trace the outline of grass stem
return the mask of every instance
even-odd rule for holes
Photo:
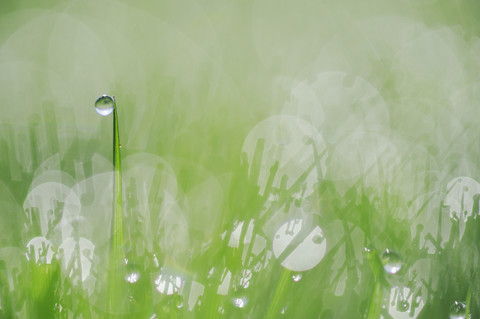
[[[117,109],[114,103],[113,118],[113,151],[114,173],[114,207],[112,227],[112,245],[110,250],[108,294],[108,312],[112,314],[119,311],[118,310],[121,305],[121,301],[122,267],[121,267],[124,258],[123,245],[124,241],[123,236],[123,224],[122,201],[122,183],[121,166],[120,145],[118,121]]]
[[[465,319],[471,319],[471,311],[470,306],[471,302],[472,288],[470,285],[469,287],[466,300],[466,310]]]
[[[274,294],[272,302],[270,304],[265,318],[268,319],[278,318],[279,313],[281,312],[282,305],[283,299],[284,301],[284,296],[287,290],[288,286],[292,273],[293,272],[287,269],[284,269],[279,280],[277,287]]]
[[[383,272],[383,268],[381,263],[379,259],[377,251],[374,249],[370,249],[366,251],[366,256],[372,270],[374,277],[375,282],[366,318],[369,319],[376,319],[380,318],[380,314],[382,306],[383,300],[382,284],[381,283]]]

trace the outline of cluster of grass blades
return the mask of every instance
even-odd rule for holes
[[[202,178],[201,187],[178,195],[174,175],[183,171],[186,177],[195,169],[189,162],[170,169],[167,162],[151,154],[127,154],[127,169],[122,172],[117,108],[113,97],[103,95],[94,105],[101,116],[113,115],[113,174],[103,173],[71,189],[81,190],[84,185],[107,187],[102,197],[111,197],[105,220],[110,220],[111,229],[102,242],[92,235],[89,240],[81,227],[83,218],[91,218],[87,208],[83,216],[72,213],[75,196],[62,184],[47,184],[57,190],[54,199],[46,204],[36,200],[45,185],[34,182],[25,204],[26,216],[24,220],[28,242],[26,255],[20,248],[1,248],[1,315],[6,318],[263,318],[344,318],[350,316],[368,318],[426,318],[431,317],[474,318],[479,309],[476,269],[478,247],[473,245],[479,228],[478,219],[459,217],[444,207],[457,183],[475,184],[466,178],[448,183],[446,201],[435,202],[439,197],[429,196],[408,202],[385,188],[380,192],[368,187],[367,172],[349,187],[324,178],[328,145],[306,139],[301,152],[311,152],[311,163],[305,163],[303,170],[287,171],[284,154],[272,163],[268,161],[269,140],[265,138],[253,139],[253,147],[245,148],[239,170],[223,180]],[[408,222],[381,213],[406,207],[417,216],[428,209],[438,229],[421,237],[425,224],[413,228]],[[192,225],[187,227],[184,212],[188,204],[219,211],[219,220],[201,221],[196,214],[190,215],[202,228]],[[223,186],[226,195],[217,206],[202,206],[214,190],[220,192]],[[280,130],[274,135],[284,149],[288,146],[290,137]],[[86,192],[78,199],[86,208],[94,200]],[[56,246],[56,237],[73,230],[72,235]],[[464,211],[478,210],[478,198],[474,197],[472,206]],[[473,263],[462,263],[465,254],[473,256]],[[52,207],[45,219],[38,210]],[[282,130],[296,124],[280,122]],[[280,121],[293,119],[283,116]]]
[[[480,87],[479,0],[352,1],[270,0],[234,1],[152,1],[4,0],[0,2],[0,264],[0,318],[322,318],[478,318],[480,314],[480,247],[480,165],[478,107]],[[118,96],[118,111],[114,96],[102,95],[91,108],[101,89]]]

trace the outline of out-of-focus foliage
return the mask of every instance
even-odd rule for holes
[[[387,2],[378,0],[358,1],[257,0],[253,1],[47,1],[6,0],[0,2],[0,292],[0,318],[397,318],[474,318],[479,316],[480,194],[478,105],[480,100],[480,4],[475,1],[424,0]],[[123,260],[116,266],[118,309],[109,309],[113,212],[114,187],[112,153],[112,120],[98,115],[92,106],[101,94],[115,95],[118,107],[123,179],[123,247]]]

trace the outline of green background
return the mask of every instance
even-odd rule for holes
[[[0,315],[6,318],[283,318],[446,318],[456,302],[464,302],[473,319],[479,315],[479,201],[480,195],[478,103],[480,84],[480,2],[455,0],[343,1],[270,0],[242,1],[52,1],[2,0],[0,6]],[[113,297],[108,293],[113,207],[112,118],[98,116],[92,106],[101,94],[115,95],[119,119],[123,182],[124,261],[117,269],[123,276],[114,314],[106,307]],[[396,261],[402,266],[395,275],[383,270]],[[388,260],[383,252],[393,251]]]

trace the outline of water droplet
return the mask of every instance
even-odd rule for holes
[[[291,276],[293,277],[292,278],[294,282],[297,282],[301,280],[302,279],[302,275],[300,274],[295,274]]]
[[[408,301],[404,300],[399,300],[397,303],[397,311],[401,312],[405,312],[409,310],[410,305],[409,305]]]
[[[178,298],[176,302],[176,306],[179,310],[180,309],[184,306],[183,299],[184,298],[180,298],[179,299]]]
[[[452,306],[451,305],[449,317],[451,319],[465,319],[466,313],[466,306],[465,302],[457,301],[456,300]]]
[[[399,272],[402,266],[402,261],[400,255],[395,252],[388,249],[386,249],[386,251],[381,255],[380,259],[386,272],[391,274],[395,274]]]
[[[234,306],[239,308],[243,308],[247,305],[248,301],[246,297],[241,297],[239,298],[234,298],[233,301]]]
[[[140,274],[137,272],[133,271],[133,272],[128,273],[125,278],[126,281],[133,284],[134,283],[138,282],[138,281],[140,278]]]
[[[107,116],[111,114],[113,111],[115,106],[115,102],[113,97],[107,95],[103,95],[96,100],[95,105],[95,109],[98,114],[103,116]]]
[[[140,278],[141,277],[140,272],[134,263],[130,263],[127,259],[126,261],[127,265],[126,264],[126,269],[125,280],[129,283],[133,284],[138,282]]]

